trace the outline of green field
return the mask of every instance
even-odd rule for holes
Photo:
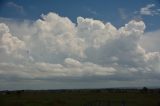
[[[158,92],[139,92],[141,91],[133,92],[122,92],[118,91],[114,92],[102,91],[96,91],[88,90],[84,91],[78,90],[76,90],[74,91],[32,91],[14,92],[5,93],[3,92],[0,93],[0,106],[123,106],[122,104],[126,104],[124,106],[160,106],[160,93]]]

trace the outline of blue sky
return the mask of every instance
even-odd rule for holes
[[[160,87],[160,33],[160,0],[1,0],[0,3],[0,90],[9,89],[46,89],[79,88],[94,88],[117,87],[141,87],[145,86],[150,87]]]
[[[114,25],[118,27],[122,26],[123,25],[127,22],[136,17],[141,17],[144,22],[146,23],[147,27],[146,31],[151,30],[155,30],[159,28],[160,26],[160,21],[158,21],[160,15],[149,16],[145,15],[135,14],[135,12],[140,10],[141,8],[146,6],[148,4],[155,4],[154,10],[155,9],[160,8],[160,1],[158,0],[135,0],[131,1],[127,0],[120,0],[122,1],[116,0],[106,0],[82,0],[84,1],[78,0],[66,0],[68,1],[60,0],[26,0],[1,0],[1,2],[0,17],[11,18],[13,18],[19,20],[35,20],[39,18],[40,18],[41,13],[46,14],[49,12],[53,12],[57,13],[62,16],[68,17],[74,22],[76,22],[77,17],[80,16],[84,17],[88,17],[104,21],[105,22],[110,22]],[[14,4],[7,5],[12,2]]]

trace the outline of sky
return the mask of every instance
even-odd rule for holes
[[[0,3],[0,90],[32,89],[58,89],[91,88],[102,88],[125,87],[141,87],[145,86],[150,87],[160,87],[160,42],[160,0],[82,0],[6,0],[1,0]]]

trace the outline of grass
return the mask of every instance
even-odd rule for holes
[[[141,91],[135,92],[98,92],[90,90],[82,91],[78,91],[74,90],[76,91],[65,91],[61,92],[45,91],[26,91],[19,93],[13,92],[7,93],[9,94],[4,94],[4,92],[0,93],[0,106],[109,106],[109,104],[111,104],[110,106],[121,106],[122,102],[125,102],[126,105],[124,106],[160,106],[160,93],[156,92],[139,92]]]

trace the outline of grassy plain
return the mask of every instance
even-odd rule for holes
[[[107,90],[102,90],[98,89],[100,90],[60,90],[32,91],[6,91],[0,92],[0,106],[160,106],[160,95],[159,91],[151,91],[131,90],[111,90],[113,89]]]

